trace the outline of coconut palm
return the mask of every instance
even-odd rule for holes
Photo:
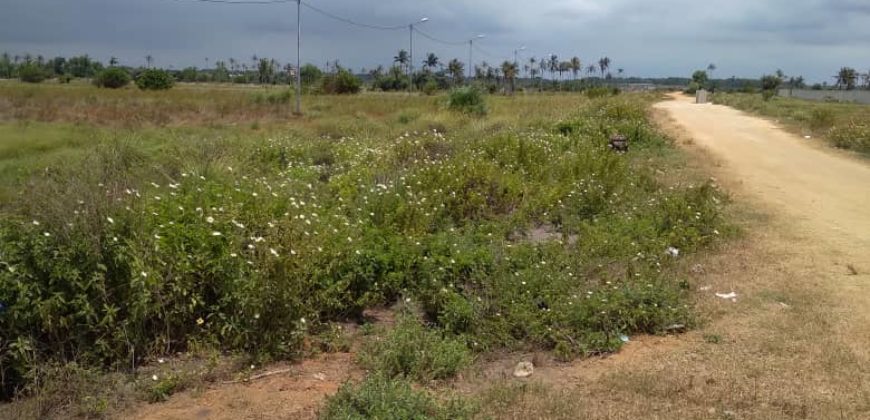
[[[598,66],[599,70],[601,73],[602,79],[605,78],[605,75],[609,69],[610,68],[611,60],[610,58],[605,56],[599,60]]]
[[[461,82],[464,72],[464,64],[459,60],[454,58],[448,63],[447,70],[451,76],[454,84],[455,85]]]
[[[405,50],[403,49],[399,51],[397,56],[394,56],[394,63],[399,64],[402,68],[406,67],[409,63],[410,62],[410,58],[409,53]]]
[[[153,56],[150,55],[146,55],[145,59],[146,63],[146,67],[150,68],[151,67],[152,67],[154,60]]]
[[[440,63],[439,58],[433,53],[429,53],[423,61],[424,66],[430,70],[436,68]]]
[[[515,90],[515,80],[517,75],[518,67],[517,63],[512,62],[508,61],[504,61],[502,64],[501,69],[505,79],[510,85],[510,91],[512,94]]]
[[[590,75],[597,73],[597,66],[594,64],[590,64],[586,69],[587,74]]]
[[[573,74],[574,80],[576,81],[578,74],[582,69],[582,64],[580,58],[576,56],[574,56],[570,61],[570,68]]]

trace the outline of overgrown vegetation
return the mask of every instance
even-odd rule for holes
[[[98,73],[95,77],[93,82],[95,86],[113,89],[121,88],[130,83],[131,77],[127,71],[121,68],[115,67],[110,67]]]
[[[483,93],[477,86],[468,86],[454,89],[450,92],[447,105],[452,110],[472,115],[481,116],[487,114],[487,108]]]
[[[81,155],[63,155],[62,161],[34,161],[28,176],[5,179],[29,199],[4,202],[0,234],[0,351],[4,397],[26,390],[35,369],[48,363],[77,363],[88,368],[125,369],[163,355],[204,347],[249,354],[262,360],[299,357],[309,351],[307,337],[329,331],[331,322],[362,319],[364,309],[401,301],[412,310],[391,330],[366,346],[360,361],[382,379],[370,398],[350,405],[368,411],[381,389],[393,390],[408,380],[448,379],[466,367],[475,354],[495,349],[551,350],[564,359],[617,350],[623,334],[664,333],[674,324],[690,325],[693,319],[685,299],[685,280],[674,272],[669,247],[689,253],[713,241],[722,229],[719,192],[710,184],[662,184],[646,158],[660,153],[667,143],[646,121],[647,96],[623,95],[592,100],[579,97],[491,98],[489,115],[467,125],[467,119],[443,108],[443,102],[423,97],[397,99],[326,97],[312,105],[311,120],[291,129],[142,129],[134,137],[111,135],[94,146],[80,145]],[[619,156],[607,150],[606,141],[615,131],[628,135],[633,152]],[[236,95],[242,106],[255,107],[246,91]],[[161,396],[175,391],[170,380],[153,394]],[[27,100],[53,101],[56,96],[31,94]],[[40,118],[26,111],[17,118]]]
[[[369,377],[359,385],[345,384],[336,395],[331,397],[320,415],[322,420],[362,420],[366,419],[401,420],[411,419],[418,420],[440,419],[445,420],[455,420],[470,419],[475,412],[474,407],[467,402],[460,399],[441,401],[430,395],[425,391],[414,389],[411,384],[403,380],[397,380],[375,375]]]
[[[175,81],[172,75],[165,71],[160,69],[146,69],[137,76],[136,83],[137,87],[142,90],[167,90],[173,87]]]

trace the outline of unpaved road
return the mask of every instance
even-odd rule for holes
[[[779,128],[770,121],[754,117],[728,107],[710,104],[698,105],[683,96],[677,96],[672,100],[657,104],[656,108],[666,111],[695,143],[706,149],[726,166],[729,174],[743,182],[745,191],[757,199],[776,206],[776,211],[783,213],[829,239],[838,238],[843,245],[870,250],[870,166],[863,162],[829,152],[810,144],[821,140],[799,138]]]
[[[713,175],[734,197],[735,218],[746,235],[728,246],[683,260],[690,269],[695,302],[701,315],[701,326],[685,335],[665,337],[634,337],[618,355],[566,364],[552,363],[543,358],[530,381],[540,385],[520,388],[508,372],[516,361],[510,355],[487,374],[467,378],[448,386],[474,396],[498,384],[520,390],[514,397],[489,406],[492,418],[523,419],[870,419],[870,168],[867,164],[787,133],[772,123],[723,106],[694,104],[678,95],[655,106],[656,121],[687,149],[689,169]],[[326,393],[334,392],[337,382],[325,387],[310,383],[311,371],[302,375],[275,379],[252,385],[219,386],[200,395],[184,393],[163,404],[141,407],[126,418],[169,419],[205,418],[221,419],[311,418]],[[716,298],[715,292],[737,292],[737,302]],[[350,377],[342,366],[328,375],[332,380]]]

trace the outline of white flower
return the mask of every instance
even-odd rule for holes
[[[48,232],[44,232],[43,234],[45,237],[49,237],[52,235]]]
[[[151,377],[153,381],[158,381],[158,376],[156,375],[152,375],[152,377]]]
[[[217,237],[222,236],[222,233],[217,231],[213,231],[215,232],[212,232],[212,236]]]
[[[114,220],[110,217],[105,218],[107,219],[107,220],[110,224],[114,224]]]
[[[276,257],[279,257],[279,255],[277,251],[273,248],[270,248],[269,250],[272,255]]]
[[[35,220],[33,220],[32,223],[33,225],[37,226],[41,225],[39,224],[41,223]]]
[[[143,277],[147,277],[147,273],[143,271],[139,273],[141,274],[140,275]]]
[[[213,217],[210,216],[206,218],[207,223],[212,224],[216,221],[215,220]]]
[[[679,256],[680,250],[672,246],[667,248],[666,253],[670,255],[675,258]]]

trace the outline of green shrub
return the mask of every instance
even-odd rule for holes
[[[829,109],[817,108],[811,111],[808,121],[809,128],[814,131],[818,131],[830,129],[835,124],[835,115],[833,111]]]
[[[440,331],[425,328],[418,320],[409,315],[402,315],[393,330],[388,332],[387,336],[381,340],[370,340],[360,355],[360,362],[369,370],[391,377],[408,377],[424,383],[430,380],[450,378],[470,363],[471,359],[470,353],[464,342],[446,336]]]
[[[368,419],[391,420],[427,420],[431,419],[450,420],[472,419],[475,410],[469,403],[459,399],[455,399],[442,402],[421,390],[416,390],[409,382],[375,375],[367,378],[360,385],[344,384],[336,394],[328,399],[324,408],[319,416],[322,420],[361,420]]]
[[[870,152],[870,125],[863,121],[852,121],[841,126],[836,126],[829,131],[828,138],[835,147],[863,152]]]
[[[117,67],[110,67],[99,72],[95,77],[93,81],[94,85],[105,88],[116,89],[126,86],[131,80],[129,73],[124,69]]]
[[[340,69],[337,73],[324,75],[321,80],[321,92],[325,94],[356,94],[360,92],[362,84],[359,78],[354,75],[349,71],[345,69]]]
[[[434,95],[438,91],[439,87],[439,86],[437,81],[433,79],[429,79],[422,87],[422,91],[425,95],[430,96]]]
[[[175,81],[172,75],[165,70],[157,69],[146,69],[137,77],[136,82],[137,87],[142,90],[168,90],[174,86]]]
[[[35,63],[26,63],[19,66],[17,70],[18,76],[21,81],[27,83],[40,83],[47,79],[48,75],[47,71],[37,64]]]
[[[487,113],[487,108],[483,93],[476,87],[463,87],[452,90],[448,98],[448,108],[452,110],[464,113],[482,116]]]
[[[609,87],[600,86],[596,87],[592,87],[584,90],[584,94],[588,97],[593,99],[597,98],[601,98],[605,97],[612,96],[619,94],[619,89],[615,87]]]

